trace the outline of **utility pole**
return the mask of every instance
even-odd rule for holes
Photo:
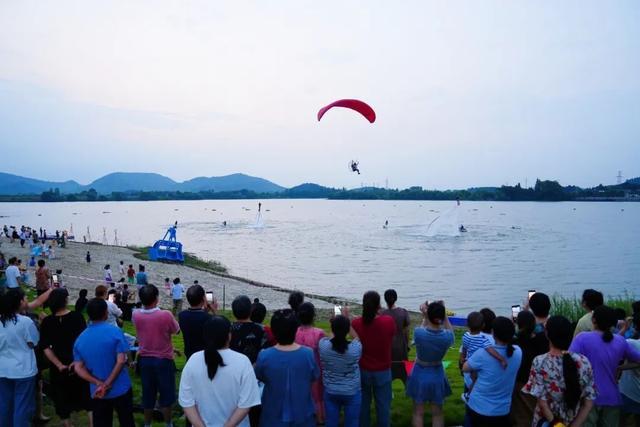
[[[618,172],[618,175],[616,176],[617,180],[617,185],[622,184],[623,180],[622,172],[620,169]]]

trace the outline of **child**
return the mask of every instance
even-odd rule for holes
[[[50,244],[48,247],[48,258],[50,259],[54,259],[55,257],[55,253],[54,249]]]
[[[104,277],[105,283],[107,286],[111,286],[113,283],[112,274],[109,263],[104,267]]]
[[[169,278],[165,278],[164,282],[164,286],[166,294],[169,296],[171,296],[171,291],[172,287],[171,286],[171,282]]]
[[[173,285],[171,289],[171,293],[173,302],[173,310],[174,316],[177,316],[180,311],[182,311],[183,298],[184,288],[180,282],[180,278],[174,278]]]
[[[494,358],[498,359],[503,367],[507,367],[507,361],[492,347],[495,343],[492,336],[482,331],[484,324],[484,316],[479,312],[471,312],[467,317],[467,325],[470,330],[463,333],[462,344],[460,351],[459,367],[461,368],[471,355],[480,349],[484,349],[490,353]],[[463,373],[464,381],[464,392],[462,397],[465,403],[477,377],[477,372]]]
[[[136,273],[134,267],[133,269],[133,265],[129,264],[126,274],[127,276],[127,280],[128,284],[134,284],[135,282],[135,275]]]
[[[90,251],[87,251],[86,256],[85,258],[87,263],[90,263],[91,261],[91,256]]]
[[[124,277],[126,272],[125,269],[124,262],[121,260],[119,264],[119,274],[123,277]]]

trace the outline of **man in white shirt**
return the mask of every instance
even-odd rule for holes
[[[6,283],[6,287],[10,289],[13,288],[18,288],[22,284],[22,280],[20,270],[16,265],[17,261],[16,257],[9,258],[9,266],[5,269]]]

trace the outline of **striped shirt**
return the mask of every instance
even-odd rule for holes
[[[493,344],[486,334],[482,333],[472,334],[468,331],[463,334],[462,343],[462,352],[466,351],[466,358],[469,359],[477,349],[486,348]]]
[[[348,347],[343,355],[333,350],[330,338],[325,337],[319,340],[318,349],[322,367],[322,376],[323,384],[327,393],[335,395],[341,395],[352,396],[359,392],[361,387],[359,361],[362,354],[362,345],[359,340],[355,340],[349,343]]]

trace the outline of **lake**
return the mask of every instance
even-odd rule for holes
[[[380,201],[280,200],[263,200],[261,221],[257,221],[257,200],[213,200],[207,201],[109,202],[83,203],[0,203],[2,223],[45,228],[49,231],[73,228],[77,241],[82,241],[88,227],[93,241],[103,242],[103,227],[109,244],[113,243],[116,228],[120,244],[150,245],[161,238],[170,224],[178,220],[178,238],[186,250],[203,258],[219,260],[227,266],[232,274],[288,288],[359,300],[365,290],[395,288],[399,295],[399,304],[414,311],[426,299],[444,299],[448,308],[463,313],[488,305],[507,315],[510,305],[521,303],[530,289],[569,296],[578,295],[586,288],[596,288],[609,295],[640,289],[640,203],[602,203],[464,202],[458,207],[451,201]],[[456,232],[459,224],[464,224],[467,233]]]

